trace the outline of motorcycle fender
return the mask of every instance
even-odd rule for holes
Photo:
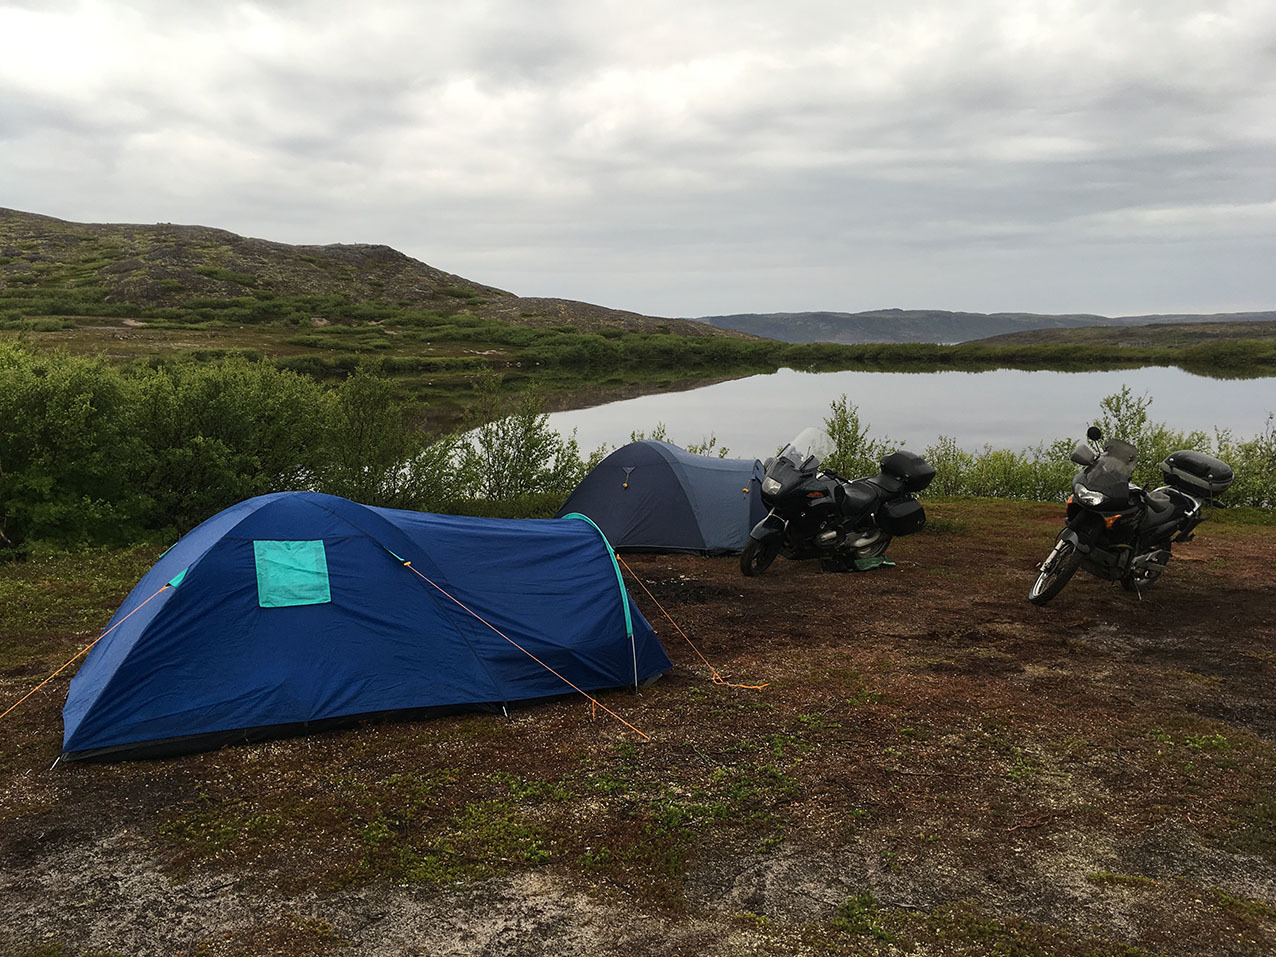
[[[768,541],[775,538],[782,538],[785,532],[787,522],[773,511],[760,521],[750,532],[750,538],[762,542]]]
[[[1074,528],[1066,527],[1059,533],[1059,540],[1068,542],[1072,544],[1080,554],[1085,555],[1089,554],[1092,550],[1091,546],[1082,540]]]

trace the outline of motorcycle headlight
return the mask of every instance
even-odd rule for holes
[[[770,477],[765,477],[761,484],[761,489],[763,493],[770,495],[778,494],[782,487],[782,483],[775,479]]]
[[[1081,485],[1077,485],[1074,490],[1077,499],[1083,504],[1091,506],[1098,506],[1106,502],[1107,496],[1101,492],[1095,491]]]

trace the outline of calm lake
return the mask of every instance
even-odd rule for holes
[[[1244,440],[1262,433],[1269,413],[1276,412],[1276,378],[1222,380],[1192,375],[1176,368],[1149,367],[1131,370],[1076,372],[1000,370],[981,372],[894,373],[859,372],[803,373],[787,369],[682,392],[651,395],[586,409],[550,414],[549,425],[567,435],[575,428],[582,451],[626,444],[634,430],[649,433],[663,423],[671,441],[684,446],[712,436],[735,457],[765,458],[807,425],[821,425],[833,400],[845,393],[874,438],[888,437],[896,443],[919,451],[945,434],[972,452],[986,445],[1017,450],[1063,437],[1079,438],[1100,415],[1099,400],[1126,387],[1151,399],[1149,418],[1177,430],[1226,428]]]

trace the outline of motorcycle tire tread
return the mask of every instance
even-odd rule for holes
[[[1052,550],[1055,561],[1053,576],[1045,587],[1038,590],[1039,585],[1050,572],[1043,565],[1030,591],[1029,601],[1036,605],[1044,605],[1059,593],[1067,584],[1081,565],[1082,555],[1072,542],[1059,542],[1056,548],[1062,549],[1056,556]]]
[[[762,574],[772,563],[780,550],[778,544],[769,544],[751,538],[747,543],[740,556],[740,566],[742,574],[746,577],[752,577]]]

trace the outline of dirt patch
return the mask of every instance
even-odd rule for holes
[[[936,503],[927,510],[961,533],[926,533],[894,543],[895,569],[824,575],[814,563],[777,562],[763,577],[744,579],[734,558],[626,554],[635,601],[656,628],[676,668],[638,696],[618,691],[605,701],[652,738],[647,743],[573,697],[519,708],[507,719],[481,714],[365,727],[164,761],[48,768],[57,753],[64,677],[9,718],[0,766],[0,954],[266,954],[733,954],[861,953],[1261,955],[1276,951],[1276,677],[1276,594],[1270,586],[1276,529],[1208,525],[1143,599],[1081,574],[1045,609],[1025,601],[1033,570],[1058,528],[1056,507]],[[80,636],[18,637],[42,652],[0,674],[4,699],[15,699]],[[701,653],[727,684],[715,683]]]

